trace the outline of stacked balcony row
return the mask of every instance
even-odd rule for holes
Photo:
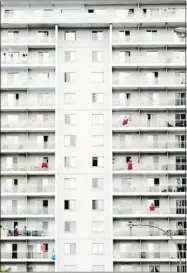
[[[1,184],[2,195],[12,196],[13,195],[17,196],[18,195],[34,195],[39,196],[37,195],[47,196],[54,195],[55,193],[55,180],[53,176],[44,176],[46,177],[39,176],[30,176],[26,175],[28,176],[11,176],[7,178],[3,176],[2,175]]]
[[[37,17],[38,23],[43,22],[47,23],[49,19],[51,21],[56,20],[62,22],[67,22],[68,17],[73,13],[73,18],[77,23],[77,20],[83,23],[96,21],[103,22],[103,15],[105,18],[105,22],[111,22],[120,21],[125,19],[135,23],[141,21],[150,23],[151,22],[165,22],[167,17],[167,22],[171,22],[175,21],[183,23],[185,15],[185,9],[180,5],[170,8],[167,6],[163,6],[163,8],[157,8],[146,5],[139,7],[134,4],[127,6],[121,6],[111,9],[111,6],[105,7],[98,7],[88,6],[84,7],[79,5],[76,9],[65,9],[54,5],[47,8],[37,8],[33,6],[26,7],[24,6],[15,9],[8,7],[3,7],[2,13],[3,23],[10,23],[13,21],[14,23],[27,22],[34,22],[33,18]]]

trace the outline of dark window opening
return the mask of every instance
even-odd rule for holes
[[[43,200],[43,207],[48,207],[48,200]]]
[[[48,136],[44,136],[43,138],[45,143],[46,142],[48,141]]]
[[[154,203],[155,207],[159,207],[159,200],[154,200]]]
[[[93,157],[92,160],[92,166],[94,167],[98,166],[98,158],[97,157]]]
[[[16,100],[19,100],[19,94],[17,92],[15,95]]]
[[[43,157],[44,161],[46,161],[48,164],[48,157]]]
[[[88,13],[94,13],[94,9],[88,9]]]
[[[13,181],[14,186],[17,186],[18,184],[18,179],[14,179],[14,183]]]
[[[70,208],[69,204],[69,200],[64,200],[64,206],[65,210],[68,210]]]
[[[128,163],[131,158],[132,157],[126,157],[126,163]]]
[[[130,31],[128,30],[129,31],[125,31],[125,36],[130,36]]]
[[[154,178],[154,185],[159,185],[159,178]]]

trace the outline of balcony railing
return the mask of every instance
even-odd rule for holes
[[[23,100],[16,100],[12,102],[9,102],[7,98],[7,100],[2,100],[1,102],[1,106],[4,107],[28,107],[28,106],[32,107],[36,107],[36,106],[40,107],[49,106],[54,106],[55,104],[55,98],[53,97],[49,97],[48,99],[44,99],[37,101],[32,101],[34,100],[30,98]]]
[[[1,149],[10,150],[15,150],[19,149],[19,150],[23,149],[32,150],[39,150],[44,151],[42,150],[47,150],[51,149],[51,150],[55,149],[55,142],[45,142],[42,144],[37,143],[37,141],[32,143],[32,142],[27,141],[29,142],[12,143],[5,142],[1,142]]]
[[[51,252],[31,252],[25,251],[21,252],[17,251],[7,252],[2,251],[1,254],[1,259],[8,260],[15,260],[16,262],[16,259],[37,259],[35,260],[40,259],[50,259],[52,262],[51,256]]]
[[[179,258],[179,254],[176,252],[171,252],[167,251],[163,252],[149,252],[145,250],[141,250],[138,252],[130,250],[127,252],[120,252],[114,251],[114,258],[121,259],[156,259],[161,259],[159,258],[165,259],[163,258],[170,259],[177,259]],[[185,252],[182,252],[181,250],[181,255],[184,259],[185,255]]]
[[[37,120],[31,120],[25,121],[27,120],[21,120],[18,122],[14,122],[14,123],[10,121],[3,121],[2,119],[2,125],[1,123],[2,128],[30,128],[28,127],[33,128],[54,128],[55,126],[55,122],[53,121],[38,122]]]
[[[2,164],[1,166],[1,170],[4,171],[35,171],[39,172],[38,171],[42,172],[55,171],[55,167],[54,164],[50,164],[49,162],[48,167],[49,168],[43,168],[37,163],[34,164],[33,162],[25,162],[21,163],[15,164],[11,166],[10,166],[6,164]]]
[[[33,58],[32,60],[30,59],[26,59],[20,58],[16,59],[6,58],[8,59],[3,59],[1,60],[2,64],[11,65],[27,64],[28,65],[53,65],[55,64],[55,60],[51,58],[45,59],[41,59]]]
[[[35,206],[30,207],[28,206],[27,208],[27,204],[22,204],[22,207],[7,208],[2,205],[1,210],[1,214],[4,215],[21,215],[25,214],[30,215],[44,215],[53,214],[55,213],[55,209],[54,206],[44,207],[33,207]]]
[[[149,128],[154,127],[185,127],[186,125],[186,120],[182,119],[174,120],[166,120],[165,118],[158,120],[151,120],[143,121],[141,117],[139,116],[135,117],[132,117],[132,120],[129,120],[127,124],[125,125],[121,124],[123,123],[123,119],[119,118],[114,118],[112,122],[112,126],[115,127],[119,127],[123,128],[130,127],[145,127]]]
[[[169,78],[169,75],[161,78],[156,78],[152,80],[150,80],[144,75],[137,74],[139,75],[134,74],[134,76],[133,77],[133,74],[123,78],[121,77],[120,79],[120,76],[114,76],[112,80],[112,84],[114,85],[118,85],[127,86],[125,85],[134,86],[143,85],[148,87],[154,85],[154,86],[163,85],[165,86],[170,85],[185,85],[185,76],[182,78],[181,79],[176,77],[171,78],[172,76],[172,74]]]
[[[175,58],[164,56],[153,57],[145,55],[146,56],[137,56],[127,57],[123,58],[119,56],[113,56],[113,65],[139,65],[137,64],[144,65],[151,65],[168,64],[178,64],[185,65],[185,61],[183,56],[183,58]]]
[[[147,208],[141,208],[146,206],[137,203],[137,206],[133,208],[127,207],[126,204],[114,205],[113,213],[116,214],[120,215],[121,214],[133,214],[137,215],[142,214],[149,214],[155,216],[153,215],[168,214],[178,214],[176,215],[186,214],[186,207],[179,207],[171,208],[173,207],[168,208],[166,207],[160,208],[156,207],[154,211],[150,211],[150,209],[148,205]]]
[[[132,227],[134,228],[128,228],[124,226],[124,228],[115,228],[114,226],[114,236],[122,236],[139,237],[137,238],[142,237],[149,236],[153,237],[158,236],[166,237],[168,236],[166,234],[159,230],[155,230],[150,228],[151,229],[145,228],[138,228]],[[176,229],[164,228],[164,229],[168,234],[168,235],[175,236],[185,236],[186,234],[186,229],[181,229],[183,230]]]
[[[41,186],[43,185],[39,183],[37,184],[31,184],[33,185],[27,184],[26,186],[26,184],[14,186],[11,186],[1,185],[1,192],[4,193],[54,193],[55,191],[55,185],[53,185]]]
[[[173,171],[177,171],[186,170],[186,166],[185,162],[184,164],[179,163],[175,164],[160,164],[156,165],[147,163],[148,164],[134,164],[133,169],[135,171],[166,171],[168,170]],[[115,163],[113,165],[113,170],[120,171],[127,171],[128,169],[128,167],[124,159],[124,162],[118,163],[119,164]],[[132,170],[129,170],[129,174],[130,173]]]
[[[113,143],[113,149],[182,149],[186,148],[186,143],[185,141],[177,142],[179,141],[173,142],[162,141],[156,142],[150,142],[149,140],[145,141],[147,140],[142,141],[142,139],[137,139],[128,143],[124,141],[121,140],[121,141],[114,140]]]
[[[38,38],[37,33],[35,37],[25,37],[27,36],[20,37],[22,36],[15,37],[17,36],[8,37],[8,35],[4,37],[3,35],[1,38],[1,43],[4,44],[14,44],[14,43],[19,45],[20,44],[51,44],[55,44],[56,42],[55,37],[53,36],[43,37],[39,37]]]
[[[159,186],[145,186],[141,183],[138,185],[128,186],[118,183],[117,183],[113,185],[113,191],[117,193],[117,192],[119,193],[138,192],[155,193],[159,193],[163,192],[167,193],[186,192],[186,185],[179,185],[171,186],[167,185]]]
[[[40,230],[34,229],[36,230],[25,229],[23,228],[18,230],[5,229],[1,229],[1,236],[4,237],[47,237],[54,236],[55,234],[55,230]]]
[[[113,98],[113,106],[120,106],[131,107],[129,106],[135,107],[142,106],[146,106],[150,107],[151,106],[155,107],[166,106],[185,106],[186,104],[186,100],[185,98],[179,99],[169,99],[154,101],[156,100],[149,100],[145,98],[138,98],[138,96],[136,100],[125,100],[118,98]]]
[[[160,33],[154,36],[155,35],[150,36],[146,36],[146,31],[143,35],[143,33],[135,35],[131,35],[127,36],[123,35],[113,35],[113,43],[162,43],[160,44],[167,43],[183,43],[185,42],[185,38],[179,38],[175,36],[177,35],[172,35],[168,34],[164,35],[160,34]]]
[[[116,20],[116,18],[120,19],[135,20],[142,20],[144,19],[149,22],[151,20],[158,21],[162,21],[166,19],[170,19],[175,21],[185,17],[185,11],[181,10],[175,10],[175,12],[172,12],[160,10],[157,12],[151,10],[147,10],[147,13],[144,13],[143,10],[137,10],[133,11],[125,10],[99,10],[95,9],[93,13],[90,13],[86,10],[73,10],[73,16],[76,20],[80,17],[81,18],[93,20],[94,19],[100,19],[104,16],[107,20],[111,19]],[[69,15],[72,14],[72,11],[64,10],[63,17],[59,10],[51,10],[50,12],[46,12],[42,10],[30,11],[27,9],[25,9],[21,12],[14,12],[8,13],[2,12],[2,22],[9,20],[11,20],[19,22],[20,20],[24,22],[28,22],[28,20],[33,20],[33,18],[37,18],[38,21],[45,20],[53,20],[55,19],[59,21],[61,18],[61,21]]]
[[[7,87],[11,86],[10,87],[20,86],[18,87],[36,86],[39,88],[40,87],[51,87],[51,88],[55,86],[55,81],[53,80],[48,80],[50,81],[46,80],[47,81],[40,79],[42,80],[35,81],[37,80],[30,80],[24,79],[26,80],[13,80],[3,81],[3,79],[1,85],[5,87],[7,86]]]

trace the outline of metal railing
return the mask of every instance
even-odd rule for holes
[[[132,141],[128,143],[124,141],[114,139],[113,142],[113,149],[151,149],[182,149],[186,148],[186,142],[184,141],[178,142],[180,141],[176,141],[170,142],[166,141],[150,142],[148,139],[147,142],[145,138],[144,142],[142,139],[137,139]]]
[[[186,170],[186,164],[179,163],[175,164],[160,164],[156,165],[147,163],[147,164],[134,163],[133,166],[133,170],[135,171],[139,170],[146,171],[168,171],[166,170],[177,171]],[[125,164],[125,160],[124,158],[124,162],[118,163],[114,163],[113,166],[113,170],[120,171],[126,171],[128,170],[128,166],[126,162]],[[129,172],[132,171],[131,169]]]
[[[49,149],[55,149],[55,142],[45,142],[42,144],[37,143],[37,139],[36,142],[29,142],[31,141],[25,142],[14,143],[4,142],[2,140],[1,145],[1,149],[4,150],[15,150],[19,149],[19,150],[23,149],[34,150],[41,150],[41,151]]]
[[[154,211],[150,211],[150,209],[148,205],[146,209],[145,208],[141,208],[142,206],[139,202],[139,205],[137,202],[137,206],[133,208],[127,207],[125,203],[124,206],[122,201],[122,204],[118,205],[114,204],[113,213],[116,214],[137,214],[135,215],[144,214],[156,215],[165,214],[174,214],[181,215],[186,214],[186,207],[165,207],[161,208],[156,207]]]
[[[16,100],[12,102],[9,102],[7,97],[7,100],[2,100],[1,102],[1,106],[4,107],[25,107],[30,106],[30,107],[34,106],[32,107],[39,106],[37,107],[48,106],[54,106],[55,104],[55,98],[53,97],[49,97],[48,100],[42,99],[44,100],[34,101],[33,102],[32,98],[30,98],[23,100]]]
[[[20,57],[21,58],[15,59],[17,60],[9,58],[5,59],[2,59],[1,62],[2,64],[13,65],[19,64],[36,65],[53,65],[55,64],[55,60],[51,58],[45,59],[39,59],[35,58],[31,59],[30,58],[24,59]]]
[[[29,229],[19,228],[17,232],[17,230],[9,229],[1,229],[1,236],[4,237],[47,237],[54,236],[55,234],[55,230],[39,230],[37,229],[33,230]]]
[[[13,123],[12,121],[12,123],[8,121],[3,121],[3,119],[2,118],[2,122],[1,124],[2,128],[30,128],[28,127],[33,128],[54,128],[55,126],[55,121],[47,121],[39,122],[36,120],[27,120],[29,121],[23,120],[24,121],[20,120],[19,122],[15,122]]]
[[[185,65],[185,61],[183,56],[183,58],[178,58],[163,56],[159,56],[156,58],[150,56],[150,57],[146,55],[144,56],[139,56],[125,57],[123,58],[119,56],[113,55],[113,65],[137,65],[135,64],[147,65],[149,64],[154,66],[156,64],[178,64]]]
[[[1,39],[1,43],[4,44],[10,44],[14,43],[19,44],[51,44],[55,44],[56,42],[55,36],[51,36],[53,35],[47,37],[39,38],[36,33],[35,37],[24,36],[22,37],[21,35],[17,37],[12,37],[4,36],[2,35]]]
[[[132,34],[134,35],[125,36],[125,34],[123,35],[113,35],[113,43],[121,43],[119,42],[128,43],[162,43],[183,43],[185,42],[185,38],[178,38],[175,34],[171,35],[172,34],[167,34],[163,35],[159,33],[159,34],[151,36],[146,36],[146,32],[138,35],[138,32],[137,35]]]
[[[53,88],[55,85],[55,81],[51,80],[50,81],[46,81],[40,80],[42,81],[26,80],[10,80],[6,81],[2,80],[2,84],[1,82],[2,87],[16,86],[23,87],[29,86],[44,87],[49,87]]]
[[[55,185],[51,185],[43,186],[38,183],[39,184],[31,184],[33,185],[27,184],[26,186],[26,184],[15,186],[6,186],[4,183],[1,187],[1,192],[4,193],[55,193]]]
[[[185,127],[186,125],[186,120],[182,119],[178,120],[165,120],[165,118],[158,120],[151,120],[143,121],[140,116],[132,116],[131,121],[130,119],[126,125],[123,125],[123,119],[119,118],[114,118],[112,121],[112,126],[115,127],[120,127],[124,128],[131,127],[148,127],[146,128],[153,127]]]
[[[166,106],[185,106],[186,102],[186,100],[185,98],[181,99],[173,99],[157,100],[159,101],[153,100],[149,100],[145,98],[137,97],[137,99],[135,100],[132,99],[126,100],[121,99],[116,97],[116,99],[114,96],[113,101],[113,106],[123,106],[127,107],[134,106],[132,107],[145,106],[151,106],[155,107]],[[136,102],[137,100],[137,104]]]
[[[26,214],[29,215],[44,215],[53,214],[55,213],[55,209],[54,206],[44,207],[33,207],[35,206],[29,207],[28,205],[28,208],[26,203],[21,205],[23,206],[21,207],[17,207],[9,208],[3,207],[3,205],[2,204],[1,210],[1,214],[4,215],[9,215],[7,214],[16,215]]]
[[[76,10],[78,11],[73,10],[73,18],[74,16],[77,20],[77,17],[87,18],[85,19],[92,18],[102,18],[104,14],[109,19],[114,18],[112,19],[119,18],[125,19],[139,20],[144,18],[148,20],[154,20],[158,21],[158,18],[162,21],[167,18],[167,19],[171,19],[170,18],[174,20],[178,19],[178,20],[184,17],[185,17],[184,12],[180,9],[176,9],[175,12],[164,11],[160,10],[157,12],[150,10],[150,12],[149,13],[149,9],[146,14],[141,10],[136,10],[130,13],[128,9],[124,10],[97,10],[97,9],[92,13],[88,13],[87,9],[83,10]],[[22,20],[26,22],[29,20],[31,20],[37,16],[37,20],[39,21],[47,19],[50,20],[54,19],[58,20],[60,19],[62,20],[72,13],[72,11],[64,10],[63,17],[60,12],[60,8],[58,11],[52,10],[50,12],[40,11],[30,11],[27,9],[23,9],[25,10],[19,13],[18,12],[10,13],[3,13],[2,11],[2,22],[9,20],[13,20],[17,21]]]
[[[138,237],[143,237],[147,236],[154,237],[159,236],[166,237],[166,235],[162,232],[160,230],[156,230],[149,228],[150,229],[142,228],[128,228],[124,226],[124,228],[120,227],[121,228],[115,228],[114,226],[114,230],[113,235],[118,237],[119,236],[123,236]],[[185,236],[186,234],[186,229],[180,229],[182,230],[176,229],[165,228],[166,231],[167,229],[168,234],[172,235],[173,236]]]
[[[121,192],[122,194],[122,192],[126,193],[131,192],[140,192],[155,193],[159,193],[163,192],[167,193],[186,192],[186,185],[178,185],[172,186],[168,185],[158,186],[152,186],[142,185],[142,183],[136,185],[130,186],[128,186],[121,184],[118,182],[113,185],[113,189],[114,193]]]
[[[13,260],[20,259],[50,259],[52,261],[51,257],[52,255],[52,251],[50,252],[45,252],[47,251],[41,252],[37,252],[29,251],[31,252],[25,251],[22,252],[18,251],[6,252],[2,251],[1,254],[1,259]]]
[[[156,85],[154,86],[161,85],[173,85],[177,84],[181,85],[185,85],[185,75],[183,79],[173,77],[173,78],[170,78],[169,75],[167,77],[157,78],[151,81],[148,80],[146,76],[138,74],[137,76],[135,73],[133,78],[133,73],[127,77],[121,78],[119,77],[121,76],[114,76],[112,80],[112,84],[115,85],[129,85],[136,86],[140,85],[149,86]],[[172,77],[172,75],[170,76]]]
[[[114,251],[114,258],[135,259],[161,259],[159,258],[165,259],[163,258],[170,259],[179,259],[179,254],[176,252],[164,251],[166,252],[149,252],[145,250],[141,250],[138,252],[131,250],[127,251],[129,252],[124,252]],[[181,255],[184,259],[185,257],[185,251],[181,251]]]
[[[42,172],[55,171],[55,166],[54,164],[50,164],[49,162],[48,167],[49,168],[42,168],[42,166],[37,163],[35,165],[32,161],[31,163],[27,162],[23,162],[23,163],[14,164],[11,166],[10,166],[6,164],[2,164],[1,166],[1,170],[4,171],[33,171]],[[41,163],[42,165],[42,162]]]

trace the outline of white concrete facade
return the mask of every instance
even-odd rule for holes
[[[16,4],[12,1],[2,1],[1,14],[2,21],[1,42],[2,46],[1,53],[1,154],[1,219],[1,259],[2,267],[10,266],[13,272],[65,271],[179,272],[179,253],[182,260],[182,269],[185,273],[186,246],[185,242],[186,228],[186,175],[186,131],[185,50],[185,40],[176,36],[173,29],[185,25],[185,1],[181,0],[172,1],[168,0],[94,1],[54,1],[53,5],[47,0],[40,6],[37,1],[23,0]],[[129,228],[128,222],[145,225],[152,225],[162,228],[172,235],[180,250],[180,254],[171,239],[156,229],[145,227],[137,227]],[[128,164],[129,157],[133,160],[133,168],[129,171]],[[154,211],[150,211],[150,206],[153,202],[155,206]],[[18,226],[19,232],[15,235],[14,226]],[[43,162],[47,162],[47,168],[43,167]],[[56,261],[52,259],[54,249]],[[181,225],[182,233],[178,232]],[[41,251],[43,244],[45,249]]]

